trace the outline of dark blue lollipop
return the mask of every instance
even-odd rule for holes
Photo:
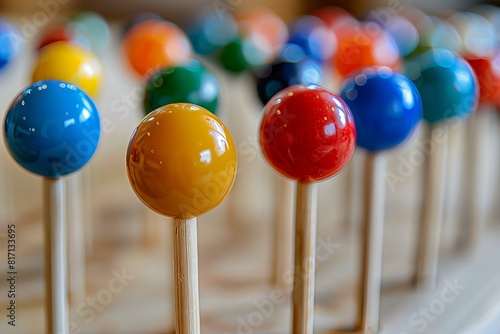
[[[422,118],[422,103],[417,89],[410,79],[401,74],[397,73],[386,67],[366,68],[359,73],[349,78],[343,83],[341,96],[348,105],[352,112],[355,120],[357,135],[357,145],[371,152],[375,152],[395,147],[405,141],[414,130]]]
[[[292,44],[288,44],[284,48],[274,63],[261,71],[257,73],[257,90],[260,100],[264,105],[277,93],[283,89],[296,84],[319,85],[322,80],[322,74],[321,67],[314,61],[305,55],[304,51],[296,45]]]

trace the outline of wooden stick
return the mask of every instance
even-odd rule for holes
[[[298,183],[296,191],[295,243],[294,284],[292,294],[293,309],[292,316],[292,334],[313,334],[315,279],[315,267],[316,235],[317,197],[318,189],[317,184],[313,183],[308,184]]]
[[[68,241],[71,246],[68,250],[69,258],[68,268],[69,280],[69,290],[70,306],[75,307],[85,300],[86,289],[85,285],[86,281],[86,257],[85,244],[84,209],[82,172],[66,177],[68,209]]]
[[[385,178],[387,161],[386,156],[379,154],[368,153],[365,161],[365,180],[364,207],[362,235],[362,247],[361,276],[359,292],[360,297],[359,302],[359,308],[358,329],[365,333],[377,333],[379,328],[381,283],[382,279],[382,263],[383,237],[385,202]]]
[[[468,130],[467,134],[468,150],[466,165],[468,188],[466,192],[466,204],[465,202],[466,215],[465,228],[463,228],[458,241],[458,246],[467,252],[471,252],[477,249],[482,231],[486,220],[485,192],[488,182],[487,171],[488,149],[488,137],[492,129],[493,119],[487,114],[492,114],[496,110],[483,110],[472,116],[467,122]]]
[[[82,173],[83,186],[82,188],[83,194],[83,219],[85,231],[85,250],[87,258],[93,255],[94,248],[94,232],[93,225],[94,221],[93,217],[92,200],[92,182],[94,177],[93,170],[91,165],[83,169],[81,173]]]
[[[432,288],[436,285],[437,279],[438,263],[443,217],[445,194],[445,186],[448,150],[448,124],[440,122],[436,124],[432,124],[430,129],[431,153],[428,157],[424,185],[424,192],[421,222],[418,244],[416,264],[416,269],[414,277],[414,284],[420,288]]]
[[[348,202],[347,207],[349,211],[348,214],[348,218],[346,222],[346,231],[349,232],[356,230],[361,223],[362,218],[360,217],[360,213],[363,212],[363,204],[361,198],[365,192],[363,181],[361,177],[363,172],[364,157],[359,154],[362,152],[355,152],[352,161],[349,165],[349,181],[347,199]]]
[[[46,243],[45,246],[45,261],[46,289],[47,293],[46,298],[46,307],[47,333],[67,334],[69,331],[68,314],[67,279],[67,247],[65,213],[65,197],[64,180],[60,178],[56,179],[44,179],[43,187],[44,189],[44,218]]]
[[[177,334],[200,334],[200,313],[199,300],[198,265],[197,234],[197,218],[189,219],[173,219],[174,273],[175,299],[175,328]]]
[[[274,209],[274,218],[273,227],[274,231],[273,242],[273,260],[271,263],[272,283],[274,287],[288,291],[289,287],[284,279],[283,275],[291,270],[292,266],[293,241],[292,237],[293,215],[293,210],[292,206],[293,200],[293,184],[291,181],[277,175],[274,189],[276,192],[276,203]]]

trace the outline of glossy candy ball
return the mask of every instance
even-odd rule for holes
[[[354,151],[356,134],[354,120],[349,108],[341,98],[327,90],[316,86],[296,85],[282,90],[269,101],[264,108],[264,114],[260,128],[260,145],[265,158],[273,168],[286,177],[304,183],[308,183],[326,179],[336,174],[347,165]]]
[[[461,38],[457,30],[447,21],[435,16],[430,16],[417,10],[412,10],[407,13],[403,12],[409,20],[413,23],[417,30],[419,35],[419,42],[417,48],[408,56],[419,54],[434,48],[445,48],[458,53],[462,46]]]
[[[260,52],[266,55],[265,63],[270,63],[277,55],[285,43],[288,37],[288,30],[284,21],[273,11],[264,7],[254,7],[254,8],[236,12],[235,17],[238,27],[238,29],[242,36],[251,39],[258,48]]]
[[[423,105],[423,117],[427,122],[432,123],[455,117],[466,118],[476,109],[479,94],[477,80],[471,68],[463,58],[449,50],[445,49],[434,49],[415,56],[409,60],[406,65],[406,74],[415,84],[419,91]]]
[[[217,110],[218,101],[220,89],[218,82],[214,75],[209,71],[197,60],[192,59],[186,65],[169,67],[159,71],[152,75],[146,84],[144,96],[144,110],[146,114],[162,106],[173,103],[182,102],[195,104],[205,108],[215,114]]]
[[[290,34],[288,44],[295,44],[302,48],[306,55],[318,62],[323,62],[331,58],[337,47],[337,42],[335,34],[330,30],[328,28],[324,22],[315,16],[303,16],[292,23],[290,27]]]
[[[105,19],[99,13],[88,11],[77,13],[70,22],[70,27],[76,36],[81,36],[89,42],[91,50],[96,53],[99,54],[103,53],[109,44],[111,36],[109,27]]]
[[[61,81],[50,80],[36,82],[23,90],[12,102],[7,112],[4,127],[4,137],[8,151],[19,165],[32,173],[49,178],[57,178],[75,172],[84,166],[95,153],[100,137],[100,121],[98,112],[92,100],[81,90],[75,86]]]
[[[258,95],[261,101],[264,105],[277,93],[283,89],[296,84],[317,85],[321,83],[322,79],[322,73],[320,65],[305,55],[304,51],[299,46],[292,44],[285,46],[280,55],[274,63],[258,73],[257,86]]]
[[[402,56],[406,57],[410,54],[417,48],[419,40],[419,35],[416,27],[410,20],[400,15],[385,15],[386,8],[377,8],[370,11],[365,17],[367,20],[375,22],[378,24],[392,36],[398,47],[398,49]]]
[[[355,120],[357,137],[357,145],[369,151],[374,152],[392,148],[402,143],[411,135],[422,118],[422,103],[417,89],[411,80],[399,73],[395,73],[387,67],[367,68],[349,78],[343,83],[341,96],[351,110]]]
[[[48,45],[58,42],[72,42],[80,45],[90,50],[90,42],[83,37],[76,34],[70,27],[66,21],[61,23],[55,24],[48,27],[41,33],[37,49],[39,51]]]
[[[234,73],[239,73],[252,68],[263,66],[268,61],[269,54],[260,49],[253,39],[245,36],[238,36],[237,38],[225,46],[221,51],[219,55],[219,60],[222,66],[227,70]]]
[[[477,77],[479,86],[479,103],[489,103],[500,107],[500,52],[497,52],[494,56],[485,58],[465,58],[474,71]],[[477,110],[483,110],[481,108]]]
[[[68,82],[77,86],[93,97],[97,96],[99,91],[102,78],[102,68],[99,60],[95,55],[81,46],[70,42],[57,42],[46,46],[41,51],[32,73],[32,82],[44,80],[58,80]]]
[[[387,66],[397,70],[400,64],[400,56],[398,48],[392,37],[374,22],[360,24],[354,27],[348,27],[339,33],[338,49],[332,58],[332,66],[341,77],[347,77],[352,73],[360,70],[366,67],[377,66]]]
[[[6,20],[0,19],[0,69],[4,68],[7,64],[13,60],[20,52],[24,43],[24,40],[17,28],[12,24]]]
[[[144,76],[150,71],[154,71],[166,67],[178,65],[185,63],[192,55],[192,50],[190,42],[182,30],[172,23],[165,21],[157,21],[151,20],[140,23],[135,26],[124,36],[123,47],[125,55],[133,69],[140,75]]]
[[[188,27],[187,32],[194,49],[198,54],[208,55],[221,48],[233,40],[237,35],[238,30],[237,25],[234,19],[230,14],[222,12],[214,12],[209,14],[204,15],[198,19],[192,25]]]
[[[185,218],[196,217],[216,207],[229,192],[234,182],[237,168],[237,157],[235,145],[227,128],[217,117],[204,108],[189,103],[180,103],[167,105],[155,110],[145,117],[134,131],[130,140],[126,159],[129,181],[136,194],[149,208],[158,213],[170,217]]]

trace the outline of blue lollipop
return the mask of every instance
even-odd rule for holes
[[[419,287],[434,287],[437,281],[438,262],[440,243],[440,236],[444,209],[447,165],[449,120],[458,120],[467,118],[475,109],[478,102],[478,83],[472,70],[465,60],[448,49],[435,49],[424,52],[410,59],[406,66],[406,73],[413,80],[419,91],[422,99],[424,111],[424,118],[430,125],[430,131],[427,141],[431,144],[427,152],[427,170],[424,191],[424,200],[421,212],[423,212],[420,231],[414,281]]]
[[[303,16],[291,23],[289,31],[289,37],[288,44],[295,44],[302,48],[306,55],[318,62],[323,62],[329,59],[336,50],[337,46],[337,40],[334,33],[330,31],[323,21],[314,16]]]
[[[341,96],[348,105],[354,115],[357,133],[357,145],[371,152],[376,152],[392,148],[404,142],[414,130],[422,118],[422,105],[419,93],[411,80],[401,74],[392,72],[392,70],[386,67],[379,68],[367,68],[360,73],[346,80],[343,85]]]
[[[93,155],[97,147],[100,135],[100,121],[97,109],[93,102],[83,91],[71,84],[54,80],[36,82],[23,90],[14,100],[10,106],[5,119],[5,139],[8,150],[19,165],[31,172],[49,178],[61,177],[74,172],[83,167]]]
[[[305,55],[304,51],[296,45],[289,44],[284,47],[279,56],[272,65],[257,73],[257,90],[260,100],[264,105],[277,93],[285,88],[296,84],[317,85],[321,83],[323,75],[320,65]]]
[[[365,175],[366,192],[363,216],[363,245],[361,266],[362,278],[360,283],[359,292],[362,297],[359,306],[358,328],[364,332],[378,333],[382,264],[382,255],[386,174],[386,158],[378,152],[400,145],[411,135],[422,118],[422,104],[418,91],[412,82],[402,74],[396,73],[386,67],[367,68],[347,79],[343,84],[341,96],[352,112],[355,120],[357,136],[357,145],[366,149],[369,153],[366,158]]]
[[[82,91],[74,85],[62,81],[50,80],[36,82],[21,91],[11,104],[6,114],[4,128],[4,138],[8,151],[19,165],[30,172],[44,177],[44,186],[45,252],[46,291],[50,292],[46,297],[48,301],[46,313],[47,333],[69,333],[68,327],[67,246],[66,199],[62,177],[77,171],[85,165],[95,153],[100,137],[100,122],[97,109],[91,99]]]
[[[18,55],[21,49],[23,42],[23,38],[18,30],[14,25],[9,22],[5,20],[0,18],[0,69],[4,68],[8,63]]]

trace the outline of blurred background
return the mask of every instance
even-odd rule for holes
[[[299,15],[307,13],[316,8],[327,6],[339,6],[358,16],[376,7],[384,6],[396,9],[400,6],[411,5],[430,13],[435,12],[441,12],[453,9],[458,10],[464,10],[477,4],[486,3],[496,5],[500,4],[498,0],[487,1],[473,0],[385,0],[363,1],[341,0],[334,1],[318,0],[238,0],[186,0],[182,1],[170,0],[148,0],[134,1],[112,0],[56,0],[60,4],[64,4],[64,10],[69,11],[75,8],[93,10],[97,11],[109,18],[115,19],[128,17],[136,12],[153,11],[174,22],[189,20],[189,15],[194,11],[199,11],[203,9],[225,8],[231,10],[263,5],[272,9],[286,20],[290,20]],[[36,11],[39,3],[48,3],[52,0],[1,0],[0,5],[0,10],[25,14]]]

